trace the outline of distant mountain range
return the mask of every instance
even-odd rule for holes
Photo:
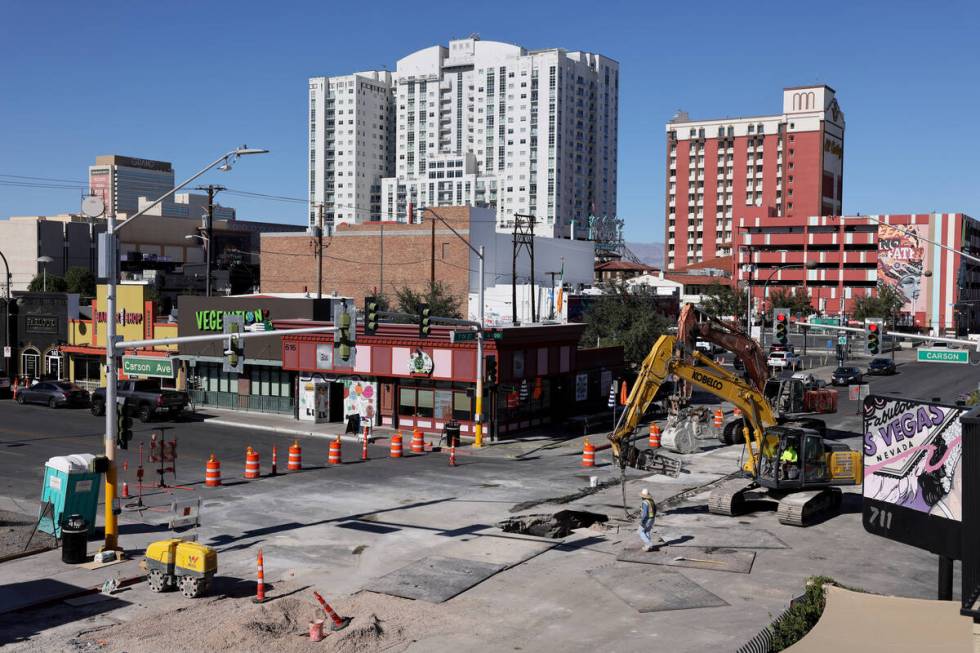
[[[663,266],[664,254],[664,244],[656,242],[627,242],[626,245],[643,263],[660,268]]]

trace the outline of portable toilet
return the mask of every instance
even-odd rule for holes
[[[92,453],[52,457],[46,462],[42,491],[38,530],[61,538],[61,523],[63,515],[79,514],[87,521],[90,534],[94,529],[100,491],[101,474],[93,470],[95,457]]]

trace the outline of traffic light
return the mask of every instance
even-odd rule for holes
[[[339,329],[338,335],[339,343],[338,352],[341,360],[345,361],[349,361],[351,356],[350,333],[352,329],[352,322],[350,314],[346,311],[342,311],[339,316],[339,321],[337,325]]]
[[[787,309],[774,309],[774,328],[775,338],[778,343],[785,346],[788,342],[789,313]]]
[[[496,357],[491,355],[486,357],[486,376],[485,376],[487,384],[492,385],[497,383],[497,362]]]
[[[379,303],[376,297],[365,297],[364,324],[364,331],[365,335],[374,335],[377,331],[379,320]]]
[[[431,333],[431,310],[428,304],[421,304],[419,307],[419,338],[428,338]]]
[[[129,415],[125,403],[117,403],[117,446],[122,449],[128,449],[128,443],[133,437],[132,427],[133,421]]]
[[[868,353],[872,355],[876,355],[880,353],[881,347],[882,321],[874,319],[866,319],[866,340]]]
[[[242,374],[244,370],[244,349],[242,340],[238,335],[244,332],[244,321],[242,316],[225,315],[223,319],[222,326],[223,332],[229,336],[225,340],[223,353],[225,357],[222,372]]]

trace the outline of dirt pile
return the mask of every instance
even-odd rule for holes
[[[325,639],[317,644],[308,640],[309,622],[325,616],[312,596],[312,589],[283,583],[276,588],[280,597],[261,605],[254,605],[249,598],[208,598],[192,601],[171,611],[153,611],[125,623],[88,631],[74,640],[75,649],[90,651],[126,651],[130,653],[147,653],[165,650],[169,653],[235,651],[274,651],[280,653],[319,651],[334,653],[366,653],[372,651],[399,651],[427,637],[471,628],[468,618],[455,615],[445,607],[369,592],[361,592],[347,599],[337,601],[331,605],[341,615],[353,618],[350,625],[341,631],[331,633],[329,617],[324,622]]]

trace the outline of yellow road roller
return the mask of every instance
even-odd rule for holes
[[[195,598],[203,594],[208,588],[217,570],[217,552],[211,547],[179,538],[172,538],[151,543],[147,549],[141,565],[147,573],[147,578],[150,589],[156,593],[178,588],[186,597]]]

